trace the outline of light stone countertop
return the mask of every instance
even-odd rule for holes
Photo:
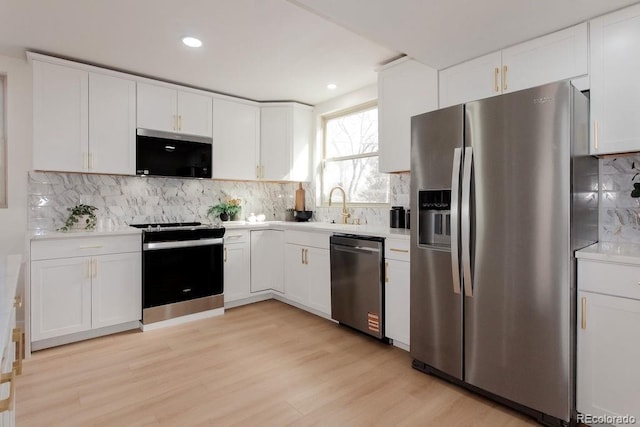
[[[22,260],[21,255],[10,255],[0,260],[0,352],[4,349],[8,343],[7,341],[11,335],[9,329],[11,326],[11,319],[16,291]]]
[[[136,228],[127,226],[125,227],[121,227],[109,230],[81,230],[59,231],[41,231],[33,232],[27,237],[32,240],[78,238],[89,237],[108,236],[131,235],[140,235],[142,231]]]
[[[640,265],[640,245],[638,244],[608,242],[599,242],[578,251],[576,251],[576,258],[627,264]]]

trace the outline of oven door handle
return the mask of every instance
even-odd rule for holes
[[[223,245],[223,238],[215,238],[213,239],[202,239],[198,240],[178,241],[163,242],[147,243],[143,244],[143,251],[154,250],[194,247],[214,245],[218,244]]]

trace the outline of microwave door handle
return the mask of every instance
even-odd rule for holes
[[[453,283],[453,291],[457,294],[461,294],[460,266],[458,237],[459,211],[459,202],[460,180],[462,149],[457,147],[454,152],[451,187],[451,199],[450,214],[451,230],[450,234],[451,240],[451,256]]]
[[[471,268],[471,258],[470,254],[471,244],[471,208],[470,204],[471,192],[471,184],[473,160],[473,148],[467,147],[464,154],[464,159],[462,185],[462,196],[460,213],[461,219],[461,246],[464,290],[467,297],[473,297],[473,286]]]

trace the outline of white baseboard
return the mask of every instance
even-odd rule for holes
[[[67,335],[63,336],[45,339],[37,341],[31,343],[31,350],[35,351],[43,349],[62,345],[94,338],[140,328],[140,321],[134,321],[116,325]]]
[[[198,320],[219,316],[224,314],[224,308],[216,308],[218,309],[209,310],[205,311],[182,316],[148,324],[145,325],[141,323],[140,326],[143,332],[149,331],[171,326],[179,325],[193,321]]]
[[[262,294],[256,295],[241,299],[230,301],[225,300],[224,304],[226,310],[227,309],[241,306],[271,299],[275,296],[271,293],[264,293]]]

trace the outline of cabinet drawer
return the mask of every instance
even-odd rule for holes
[[[250,235],[248,230],[231,230],[227,229],[226,233],[225,231],[224,242],[225,244],[244,243],[248,243],[250,240]]]
[[[35,260],[50,259],[97,255],[115,253],[137,252],[142,250],[141,235],[132,235],[130,236],[102,236],[39,240],[31,242],[31,259]]]
[[[314,247],[322,249],[329,249],[329,234],[325,233],[317,232],[305,232],[290,230],[285,230],[285,242],[288,243],[295,244],[303,246]]]
[[[580,291],[588,291],[601,293],[620,297],[637,299],[640,300],[640,267],[631,265],[610,263],[587,260],[578,260],[578,287]]]
[[[392,259],[396,260],[410,262],[410,240],[398,239],[386,239],[385,244],[385,259]]]

